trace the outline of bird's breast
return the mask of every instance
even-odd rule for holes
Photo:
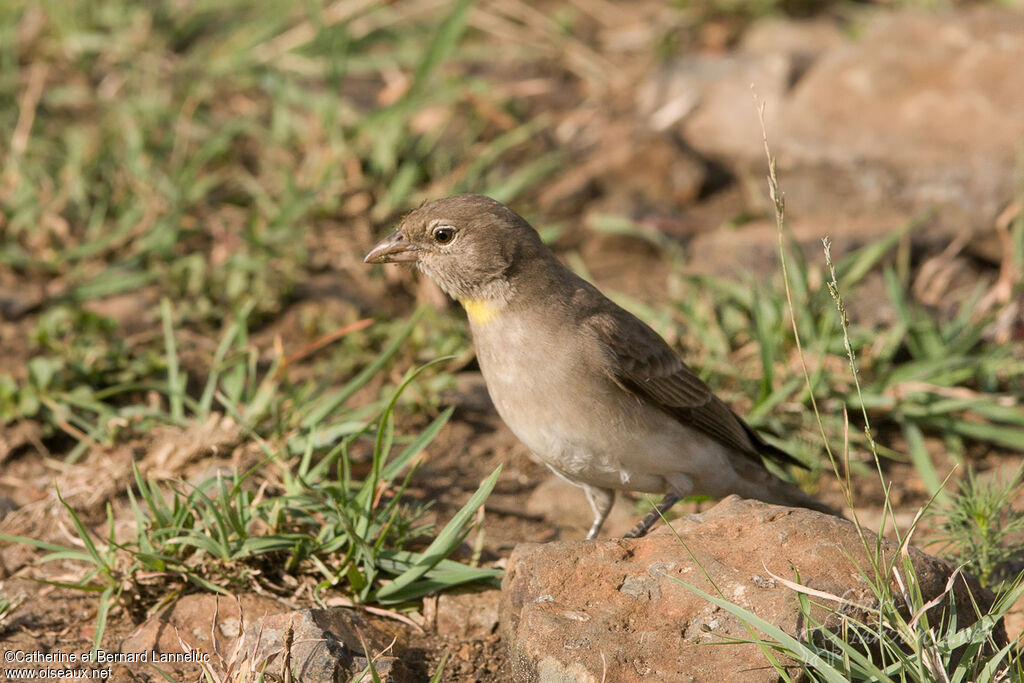
[[[563,340],[532,323],[530,319],[519,315],[504,314],[499,316],[475,316],[488,319],[483,324],[471,316],[473,336],[479,363],[491,397],[505,421],[519,423],[529,420],[551,405],[542,405],[556,400],[567,379],[565,369],[572,361],[570,352]],[[537,392],[544,392],[550,401],[536,401]]]
[[[589,349],[571,334],[571,326],[548,326],[504,313],[485,326],[473,324],[473,332],[478,360],[490,395],[500,416],[518,439],[540,459],[560,473],[575,481],[619,488],[656,489],[658,484],[637,485],[639,481],[630,482],[632,468],[622,462],[623,457],[637,450],[636,440],[648,431],[652,411],[619,387],[602,372],[595,355],[597,349]],[[662,420],[659,413],[652,418]]]

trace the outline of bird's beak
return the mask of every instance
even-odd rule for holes
[[[364,259],[364,263],[414,262],[418,260],[418,249],[406,239],[399,228],[374,246]]]

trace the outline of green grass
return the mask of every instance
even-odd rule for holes
[[[1020,578],[1007,574],[1006,568],[1021,560],[1021,540],[1024,536],[1024,508],[1015,508],[1013,503],[1024,488],[1024,464],[1013,475],[1002,481],[997,478],[984,482],[970,469],[949,504],[933,511],[941,523],[941,532],[934,540],[939,554],[962,566],[975,575],[983,586],[999,589],[1007,588]]]
[[[1011,540],[1021,529],[1020,512],[1011,508],[1019,486],[1017,478],[1005,485],[980,488],[970,475],[949,504],[944,523],[953,561],[960,561],[943,594],[928,597],[921,592],[915,568],[906,549],[922,516],[934,501],[929,500],[909,528],[895,530],[900,551],[888,559],[884,557],[876,532],[861,525],[855,510],[852,516],[869,562],[859,577],[874,594],[874,605],[863,607],[864,616],[849,615],[842,599],[801,585],[799,575],[784,584],[796,593],[803,622],[809,627],[797,638],[728,600],[716,586],[712,595],[688,583],[685,587],[740,619],[749,631],[749,639],[727,639],[727,643],[756,643],[784,681],[793,680],[785,666],[793,661],[810,681],[987,681],[1020,680],[1024,673],[1024,662],[1019,643],[1002,641],[1000,621],[1024,594],[1024,574],[1004,578],[990,607],[981,608],[982,596],[971,596],[969,604],[958,604],[952,594],[953,585],[964,566],[977,571],[981,584],[993,586],[993,572],[1004,562],[1019,555],[1019,545]],[[882,523],[895,512],[890,496],[891,482],[884,476],[872,432],[842,296],[834,272],[829,287],[834,299],[856,394],[852,404],[862,409],[865,437],[885,493]],[[848,503],[853,507],[855,495],[839,469],[841,460],[833,458],[835,474],[843,484]],[[824,608],[826,618],[812,616],[811,596],[825,601],[813,603],[817,609]],[[774,196],[779,193],[773,170],[770,182]],[[849,458],[850,441],[837,454]],[[838,620],[842,627],[825,627],[825,622]],[[778,221],[782,226],[782,207],[778,206]],[[831,267],[826,245],[826,262]]]
[[[48,552],[40,561],[73,560],[90,566],[79,581],[59,585],[100,594],[94,645],[100,646],[109,609],[119,602],[146,607],[161,603],[188,588],[227,593],[256,581],[268,591],[277,591],[282,575],[314,581],[316,600],[324,590],[340,591],[359,604],[402,605],[429,593],[465,583],[496,580],[501,572],[447,560],[476,523],[474,516],[495,485],[499,467],[440,531],[422,520],[431,503],[402,498],[424,450],[450,418],[453,409],[447,408],[415,436],[398,437],[393,414],[402,394],[429,366],[408,373],[399,385],[375,402],[351,408],[348,401],[384,368],[410,336],[420,316],[408,321],[373,362],[341,388],[321,390],[291,386],[280,372],[282,358],[261,370],[247,351],[245,318],[228,325],[198,400],[185,391],[187,380],[179,369],[170,303],[162,305],[168,377],[160,389],[167,401],[144,417],[190,429],[215,419],[237,426],[243,442],[258,449],[261,459],[246,471],[213,477],[194,486],[184,481],[158,481],[144,476],[133,462],[135,485],[126,491],[135,523],[135,534],[127,540],[116,537],[114,512],[107,503],[107,536],[97,539],[73,508],[62,500],[82,547],[66,547],[26,537],[0,535],[2,541],[24,543]],[[368,463],[351,455],[355,444],[366,441],[373,443]],[[142,415],[140,406],[126,406],[115,414],[121,418]]]
[[[15,602],[0,594],[0,624],[1,626],[15,606]]]
[[[0,124],[16,132],[0,185],[0,261],[29,289],[46,285],[39,318],[29,343],[34,358],[29,370],[0,376],[0,422],[31,418],[47,425],[49,435],[76,426],[66,412],[83,403],[109,403],[108,389],[151,380],[163,371],[153,335],[125,337],[116,320],[90,311],[88,305],[112,296],[142,294],[142,308],[166,297],[176,302],[176,321],[203,334],[215,333],[219,322],[244,310],[254,326],[278,316],[295,297],[297,284],[330,267],[330,244],[343,249],[346,237],[389,222],[427,196],[471,189],[513,200],[554,171],[556,156],[534,153],[547,122],[520,111],[511,98],[492,95],[484,79],[470,73],[488,62],[464,45],[469,2],[462,0],[429,12],[415,11],[416,2],[330,5],[286,3],[135,3],[107,0],[100,3],[6,3],[0,11]],[[493,111],[504,117],[496,128]]]
[[[789,581],[796,594],[807,636],[798,638],[723,597],[716,587],[716,594],[708,593],[695,586],[680,581],[686,588],[738,618],[748,627],[749,639],[725,639],[724,644],[754,643],[759,646],[770,664],[787,683],[796,679],[785,668],[787,664],[800,670],[807,680],[840,683],[852,681],[900,682],[963,681],[1018,681],[1024,672],[1024,665],[1015,643],[1004,644],[999,641],[999,622],[1024,592],[1024,582],[1018,580],[1014,589],[1001,595],[987,612],[978,619],[977,605],[958,605],[946,594],[938,596],[940,602],[952,602],[939,618],[929,617],[928,610],[935,606],[925,601],[918,588],[913,568],[908,560],[901,564],[897,559],[896,570],[907,577],[908,587],[898,595],[888,586],[890,575],[863,574],[869,586],[880,591],[876,596],[876,607],[867,610],[868,616],[859,619],[840,611],[842,603],[838,596],[823,596],[826,601],[813,603],[831,617],[842,619],[840,632],[823,626],[821,617],[812,616],[812,603],[808,596],[818,596],[818,592]]]

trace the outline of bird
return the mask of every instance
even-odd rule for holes
[[[395,230],[366,253],[365,263],[411,263],[465,309],[479,366],[489,394],[500,417],[518,439],[555,474],[583,489],[594,516],[586,539],[596,539],[611,509],[618,490],[664,495],[659,504],[625,536],[642,537],[678,500],[694,494],[720,498],[733,494],[770,503],[836,513],[834,509],[771,473],[764,462],[803,466],[795,457],[768,443],[718,396],[651,327],[607,298],[597,288],[564,266],[525,219],[501,202],[482,195],[460,194],[430,201],[405,215]]]

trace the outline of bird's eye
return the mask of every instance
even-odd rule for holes
[[[442,244],[448,244],[454,239],[456,230],[453,227],[445,225],[441,225],[434,229],[432,235],[436,242]]]

